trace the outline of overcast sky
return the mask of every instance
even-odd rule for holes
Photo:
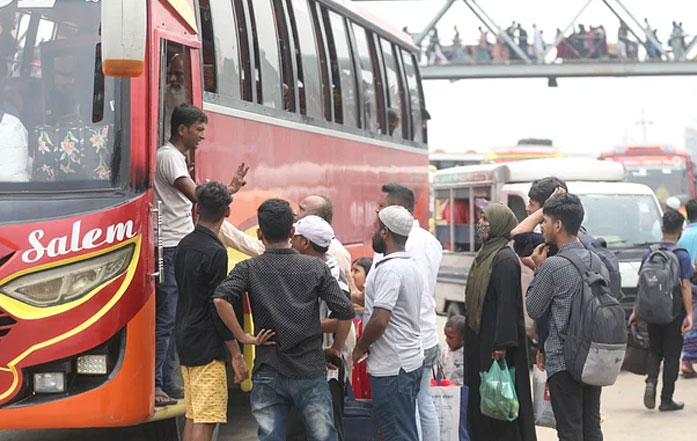
[[[570,153],[598,153],[621,144],[643,142],[642,118],[646,123],[647,142],[684,147],[685,127],[697,127],[697,77],[636,77],[632,78],[559,79],[557,88],[548,88],[546,79],[461,80],[455,83],[431,80],[424,83],[427,106],[433,118],[430,127],[430,148],[450,151],[481,150],[515,144],[518,139],[528,137],[549,138]],[[551,43],[558,27],[564,29],[588,0],[487,0],[478,2],[500,26],[507,27],[514,20],[523,24],[532,38],[532,24],[536,23],[544,32],[546,43]],[[682,21],[689,42],[697,32],[697,2],[685,0],[622,0],[641,23],[646,16],[666,48],[673,20]],[[355,2],[397,28],[408,26],[409,32],[420,32],[444,4],[446,0],[410,0],[406,1],[364,1]],[[438,26],[442,44],[450,44],[454,25],[458,26],[464,44],[475,44],[478,38],[478,20],[462,2],[456,2]],[[607,31],[609,44],[616,42],[618,20],[601,0],[594,0],[576,23],[596,26],[602,24]]]

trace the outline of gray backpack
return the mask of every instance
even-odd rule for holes
[[[575,252],[562,252],[557,255],[570,261],[579,273],[583,281],[581,292],[572,298],[571,310],[563,347],[564,357],[568,371],[575,380],[587,385],[596,386],[608,386],[614,384],[620,372],[626,351],[627,335],[624,310],[609,288],[608,283],[601,273],[602,261],[595,253],[590,252],[591,260],[590,268]]]
[[[676,247],[668,248],[654,245],[650,247],[650,253],[641,266],[639,272],[639,284],[636,302],[636,314],[639,319],[651,324],[662,325],[671,323],[677,316],[674,306],[674,297],[680,284],[680,263],[674,252],[685,249]]]

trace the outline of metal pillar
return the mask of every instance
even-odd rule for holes
[[[545,60],[552,50],[556,48],[559,43],[566,39],[566,33],[574,27],[576,23],[580,16],[584,13],[587,8],[592,2],[594,0],[588,0],[585,4],[574,17],[572,20],[562,32],[555,40],[553,44],[545,49],[543,53],[543,60]]]
[[[527,54],[521,50],[519,46],[515,42],[484,10],[475,0],[463,0],[466,5],[471,9],[480,20],[483,16],[486,21],[482,21],[483,24],[493,32],[495,32],[490,28],[494,27],[497,31],[497,35],[501,34],[506,42],[515,53],[527,64],[532,64],[532,62]],[[491,23],[490,26],[487,21]]]
[[[642,29],[647,38],[657,49],[661,55],[666,55],[666,54],[661,45],[657,40],[654,35],[652,31],[648,33],[646,29],[624,5],[620,0],[614,0],[624,11],[637,26]],[[604,2],[607,4],[607,1]]]
[[[428,24],[424,30],[416,37],[414,41],[417,46],[420,46],[422,41],[427,37],[431,30],[435,28],[438,23],[451,7],[455,2],[457,0],[448,0],[444,6]]]

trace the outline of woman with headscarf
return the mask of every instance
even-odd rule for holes
[[[484,209],[477,226],[477,234],[482,245],[469,272],[465,297],[467,325],[465,343],[465,380],[469,387],[468,406],[468,424],[471,441],[491,441],[495,440],[518,441],[536,441],[531,397],[521,284],[521,273],[519,261],[513,249],[508,246],[510,232],[518,223],[512,211],[503,204],[493,204]],[[515,368],[515,384],[520,406],[519,417],[512,422],[500,421],[483,415],[480,410],[480,372],[488,372],[495,360],[505,360],[509,368]]]

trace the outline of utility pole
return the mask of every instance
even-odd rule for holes
[[[642,130],[642,141],[645,145],[648,141],[648,139],[647,132],[648,126],[653,124],[653,121],[650,121],[646,119],[645,110],[646,109],[642,108],[641,113],[641,118],[640,120],[636,122],[636,124],[641,126]]]

